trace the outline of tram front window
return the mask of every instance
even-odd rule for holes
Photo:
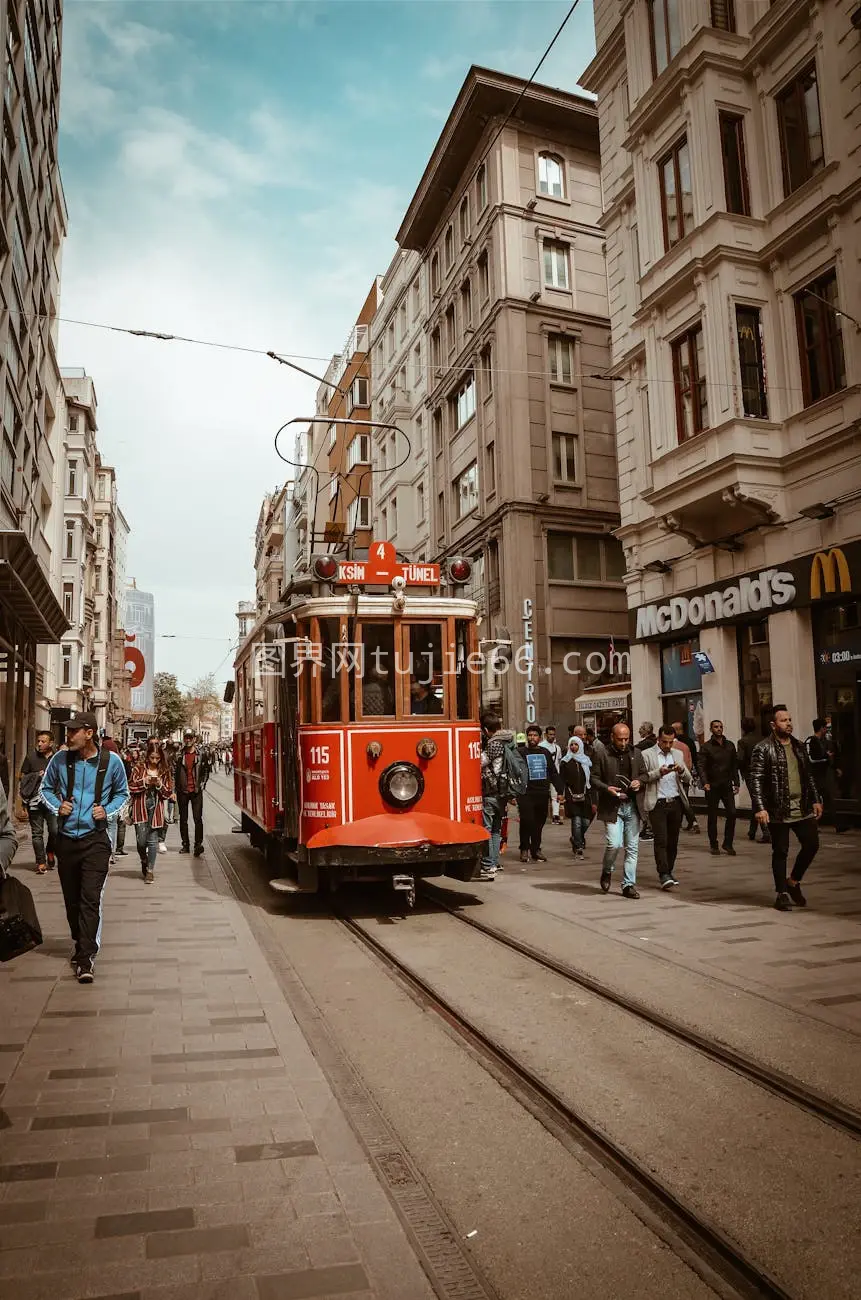
[[[319,619],[319,632],[321,647],[321,722],[341,722],[341,698],[338,648],[340,633],[340,620],[336,617]]]
[[[390,624],[365,624],[362,629],[362,716],[395,716],[395,678],[394,627]]]
[[[443,656],[442,629],[440,625],[423,624],[409,626],[409,711],[411,715],[441,715],[444,711]]]

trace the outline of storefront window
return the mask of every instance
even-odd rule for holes
[[[769,624],[767,619],[757,623],[740,625],[737,629],[737,639],[741,716],[754,718],[763,737],[769,734],[770,712],[773,703],[769,638]]]
[[[840,800],[857,801],[860,794],[857,765],[861,751],[861,602],[855,600],[841,604],[820,607],[814,611],[813,633],[817,688],[817,710],[820,716],[831,719],[831,734],[837,750],[837,793]],[[806,730],[810,719],[798,720]]]
[[[661,646],[661,668],[663,703],[663,722],[668,725],[677,722],[681,723],[685,735],[701,742],[705,729],[702,698],[701,674],[693,658],[693,652],[699,649],[699,638]]]

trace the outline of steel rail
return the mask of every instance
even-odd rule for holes
[[[509,934],[468,915],[435,896],[435,886],[430,882],[421,886],[426,897],[457,920],[574,984],[629,1013],[706,1056],[721,1065],[734,1071],[768,1091],[856,1138],[861,1137],[861,1114],[788,1076],[763,1064],[727,1045],[717,1042],[642,1002],[607,985],[601,981]]]
[[[745,1255],[742,1246],[678,1198],[670,1188],[627,1151],[573,1107],[499,1043],[495,1041],[418,974],[351,918],[335,912],[335,918],[361,945],[369,950],[421,1003],[435,1012],[506,1083],[513,1094],[555,1138],[561,1131],[609,1171],[661,1222],[668,1244],[691,1267],[691,1253],[705,1268],[703,1276],[708,1283],[710,1274],[719,1278],[741,1297],[767,1297],[771,1300],[791,1300],[791,1296],[769,1272]]]

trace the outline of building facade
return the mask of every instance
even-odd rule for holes
[[[4,104],[4,128],[0,162],[0,306],[0,384],[3,428],[0,445],[0,742],[13,774],[18,770],[36,727],[46,725],[51,701],[47,697],[45,646],[57,644],[67,625],[60,600],[51,585],[54,482],[65,417],[56,358],[57,313],[60,253],[66,230],[66,213],[57,163],[57,133],[60,66],[61,6],[53,0],[10,0],[0,10],[0,43]]]
[[[125,607],[125,559],[128,524],[118,505],[116,475],[112,467],[103,465],[97,452],[94,510],[95,545],[93,563],[92,689],[91,704],[102,728],[110,735],[119,735],[131,709],[130,670],[124,665],[125,633],[123,618]]]
[[[265,495],[261,507],[255,532],[255,565],[257,600],[258,615],[266,614],[270,608],[280,602],[285,585],[284,554],[285,526],[289,506],[287,484]]]
[[[326,392],[326,413],[330,421],[322,450],[324,458],[320,484],[324,498],[324,540],[337,543],[346,540],[349,554],[365,551],[371,538],[373,515],[373,480],[370,454],[371,382],[370,325],[378,307],[379,287],[375,280],[358,315],[345,346],[325,377],[338,388]],[[355,419],[356,425],[330,423],[336,419]]]
[[[484,618],[481,635],[490,656],[498,643],[509,658],[486,664],[482,695],[512,725],[598,719],[605,705],[628,705],[623,550],[613,534],[619,524],[612,386],[604,376],[610,361],[608,304],[604,257],[597,110],[586,98],[473,67],[453,107],[398,233],[398,245],[419,255],[426,273],[428,305],[423,344],[428,370],[424,424],[428,443],[430,554],[442,558],[461,553],[473,559],[473,592]]]
[[[843,753],[841,794],[848,808],[861,809],[858,767],[861,751],[861,334],[858,286],[861,281],[861,43],[858,1],[711,3],[707,0],[595,0],[597,55],[580,81],[598,95],[622,521],[632,633],[633,699],[640,717],[681,719],[699,736],[716,717],[734,737],[745,714],[765,729],[770,705],[784,702],[793,713],[797,734],[808,735],[814,715],[829,715]]]
[[[391,541],[399,553],[409,560],[423,561],[430,555],[430,529],[426,415],[427,370],[425,329],[427,312],[426,267],[416,251],[398,250],[380,284],[380,301],[371,326],[372,381],[371,410],[375,428],[368,441],[373,484],[373,537]]]

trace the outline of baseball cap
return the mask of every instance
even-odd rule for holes
[[[88,728],[96,732],[98,729],[98,723],[95,714],[91,712],[71,710],[69,718],[65,725],[67,731],[75,731],[84,728]]]

